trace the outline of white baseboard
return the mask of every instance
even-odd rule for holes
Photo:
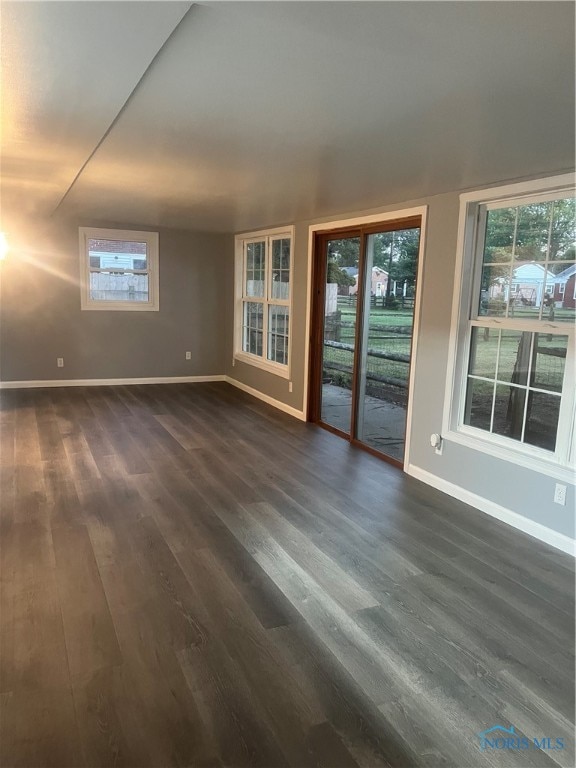
[[[576,557],[576,541],[569,537],[484,498],[414,465],[408,465],[405,472],[423,482],[503,522],[508,524],[541,541],[568,554]]]
[[[224,375],[213,375],[211,376],[185,376],[163,377],[152,377],[112,379],[83,379],[61,380],[15,381],[8,381],[0,382],[0,389],[15,389],[92,386],[130,385],[143,384],[186,383],[215,382],[227,380]]]
[[[303,411],[296,409],[281,402],[243,383],[228,376],[225,377],[226,382],[278,409],[302,421],[306,421],[306,417]]]
[[[153,377],[106,379],[36,380],[18,381],[0,381],[0,389],[17,389],[40,388],[124,385],[147,384],[183,383],[220,382],[226,382],[265,402],[270,405],[302,421],[306,420],[304,412],[287,405],[245,384],[225,375],[213,375],[211,376],[191,376]]]

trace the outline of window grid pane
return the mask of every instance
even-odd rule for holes
[[[491,428],[494,392],[494,384],[490,381],[484,381],[468,377],[464,420],[464,424],[484,430],[489,432]]]
[[[497,379],[501,382],[510,383],[526,387],[528,380],[529,359],[530,343],[530,334],[524,335],[523,332],[514,330],[501,330],[500,353],[497,372]]]
[[[244,296],[251,297],[265,298],[266,245],[265,240],[260,242],[248,243],[246,247],[246,271],[244,289]]]
[[[488,432],[549,450],[555,450],[560,405],[569,337],[558,334],[546,334],[475,326],[472,330],[464,420],[465,424]]]
[[[493,380],[496,374],[496,369],[500,340],[500,331],[485,327],[473,327],[472,330],[470,360],[469,365],[469,374]]]
[[[289,300],[290,282],[290,239],[286,238],[284,239],[277,239],[272,241],[272,274],[271,299]]]
[[[243,309],[243,351],[262,357],[263,353],[263,306],[261,303],[249,302],[244,302]]]
[[[568,348],[568,336],[541,334],[535,334],[533,356],[531,388],[549,390],[556,393],[561,394],[565,371],[565,364]]]
[[[268,343],[267,358],[272,361],[277,362],[284,365],[288,364],[289,315],[289,307],[274,305],[269,306],[268,325]]]
[[[555,451],[559,422],[559,415],[561,398],[554,395],[537,392],[529,391],[527,414],[524,438],[525,443],[551,451]]]

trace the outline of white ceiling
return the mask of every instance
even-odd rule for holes
[[[574,161],[574,5],[570,2],[502,2],[198,3],[158,2],[2,2],[2,214],[45,215],[57,209],[65,215],[135,224],[230,232],[361,209],[485,183],[571,168]]]

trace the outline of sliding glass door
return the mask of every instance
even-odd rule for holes
[[[315,242],[314,273],[316,303],[313,314],[312,374],[310,411],[312,420],[399,464],[403,464],[408,404],[408,392],[420,233],[420,219],[410,218],[374,226],[318,235]]]
[[[360,246],[360,236],[326,239],[323,249],[324,295],[323,343],[319,352],[322,356],[321,421],[347,435],[351,434],[353,392],[353,376],[356,341],[356,332],[357,316],[356,311]],[[338,265],[343,260],[347,266],[343,268]]]
[[[359,381],[357,403],[356,437],[358,441],[398,461],[403,461],[405,441],[416,276],[420,227],[406,229],[367,234],[366,241],[364,303],[361,322],[362,332],[358,370]]]

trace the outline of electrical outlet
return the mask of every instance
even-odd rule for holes
[[[566,492],[567,488],[566,485],[561,484],[556,482],[555,488],[554,499],[554,503],[565,506],[566,500]]]
[[[64,367],[64,359],[62,358],[57,358],[57,367],[62,368]]]
[[[289,381],[288,388],[289,392],[291,393],[293,390],[293,385],[292,381]]]
[[[191,360],[191,351],[186,351],[185,355],[185,359],[187,360]]]
[[[430,436],[430,442],[431,446],[435,448],[435,453],[438,455],[442,455],[443,449],[443,440],[440,434],[435,433]]]

